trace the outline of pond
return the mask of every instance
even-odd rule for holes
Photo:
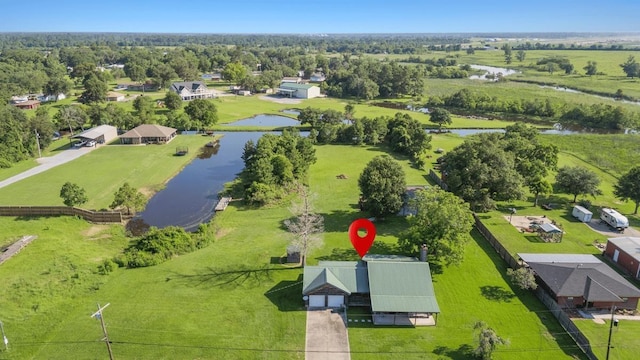
[[[494,81],[498,79],[487,78],[487,75],[492,75],[494,76],[500,73],[504,76],[507,76],[519,73],[519,71],[511,69],[497,67],[481,65],[469,65],[473,69],[480,70],[486,72],[482,75],[473,75],[469,76],[469,79],[484,80],[489,80]]]
[[[635,105],[640,105],[640,102],[621,99],[615,99],[611,97],[608,97],[595,94],[591,94],[578,90],[570,88],[559,86],[553,86],[541,85],[538,87],[546,89],[551,89],[557,91],[572,93],[581,94],[601,99],[613,101],[615,100],[617,102]]]
[[[558,135],[592,134],[612,134],[633,133],[630,131],[597,129],[571,128],[563,128],[558,124],[552,129],[541,129],[539,134]],[[456,134],[463,137],[483,133],[504,133],[505,129],[478,129],[468,128],[466,129],[447,129],[448,133]],[[430,132],[433,130],[428,130],[426,131]]]
[[[270,126],[274,127],[291,126],[297,126],[301,124],[298,120],[283,116],[277,115],[262,115],[258,115],[254,117],[240,120],[229,123],[223,125],[228,126],[263,126],[265,127]]]
[[[144,230],[147,226],[155,226],[160,228],[172,225],[184,227],[188,231],[196,230],[200,223],[206,222],[214,216],[214,208],[218,200],[218,193],[223,190],[224,184],[235,179],[237,174],[245,167],[241,157],[245,143],[250,140],[256,141],[265,133],[261,132],[228,132],[221,138],[218,146],[210,148],[204,146],[200,154],[177,175],[167,183],[165,188],[156,194],[150,199],[144,212],[138,214],[137,219],[133,221],[132,227]]]

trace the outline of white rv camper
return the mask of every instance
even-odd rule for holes
[[[616,211],[612,209],[608,208],[602,208],[600,216],[601,220],[608,224],[611,227],[619,231],[624,231],[624,229],[629,227],[629,222],[627,218]]]
[[[592,212],[581,206],[577,205],[573,207],[572,215],[580,221],[586,223],[590,222],[592,218]]]

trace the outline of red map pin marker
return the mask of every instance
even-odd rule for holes
[[[352,244],[356,251],[357,251],[361,258],[366,254],[372,245],[374,241],[376,235],[376,231],[375,226],[372,222],[367,219],[362,218],[356,220],[352,222],[349,228],[349,236]],[[358,233],[361,229],[365,230],[366,234],[364,237],[360,237]]]

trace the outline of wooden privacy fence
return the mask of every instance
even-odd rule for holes
[[[518,262],[504,247],[495,237],[481,221],[478,216],[474,212],[475,225],[477,229],[483,236],[492,246],[500,256],[511,268],[516,269],[520,267]]]
[[[598,360],[591,348],[589,341],[551,296],[544,291],[540,286],[534,293],[539,300],[547,307],[565,330],[590,360]],[[477,229],[496,251],[500,256],[511,268],[516,269],[521,267],[520,263],[512,256],[480,220],[478,216],[474,213],[475,225]]]
[[[99,223],[117,223],[122,222],[122,213],[117,211],[93,211],[75,207],[59,206],[0,206],[0,216],[59,216],[63,215],[70,216],[78,216],[90,222]]]
[[[448,187],[446,183],[438,176],[438,174],[431,169],[429,171],[429,177],[439,186],[443,189],[443,190],[448,191]]]

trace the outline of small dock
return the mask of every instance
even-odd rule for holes
[[[230,197],[222,197],[218,202],[215,207],[214,209],[216,212],[219,211],[224,211],[227,207],[230,202],[231,202],[232,198]]]

